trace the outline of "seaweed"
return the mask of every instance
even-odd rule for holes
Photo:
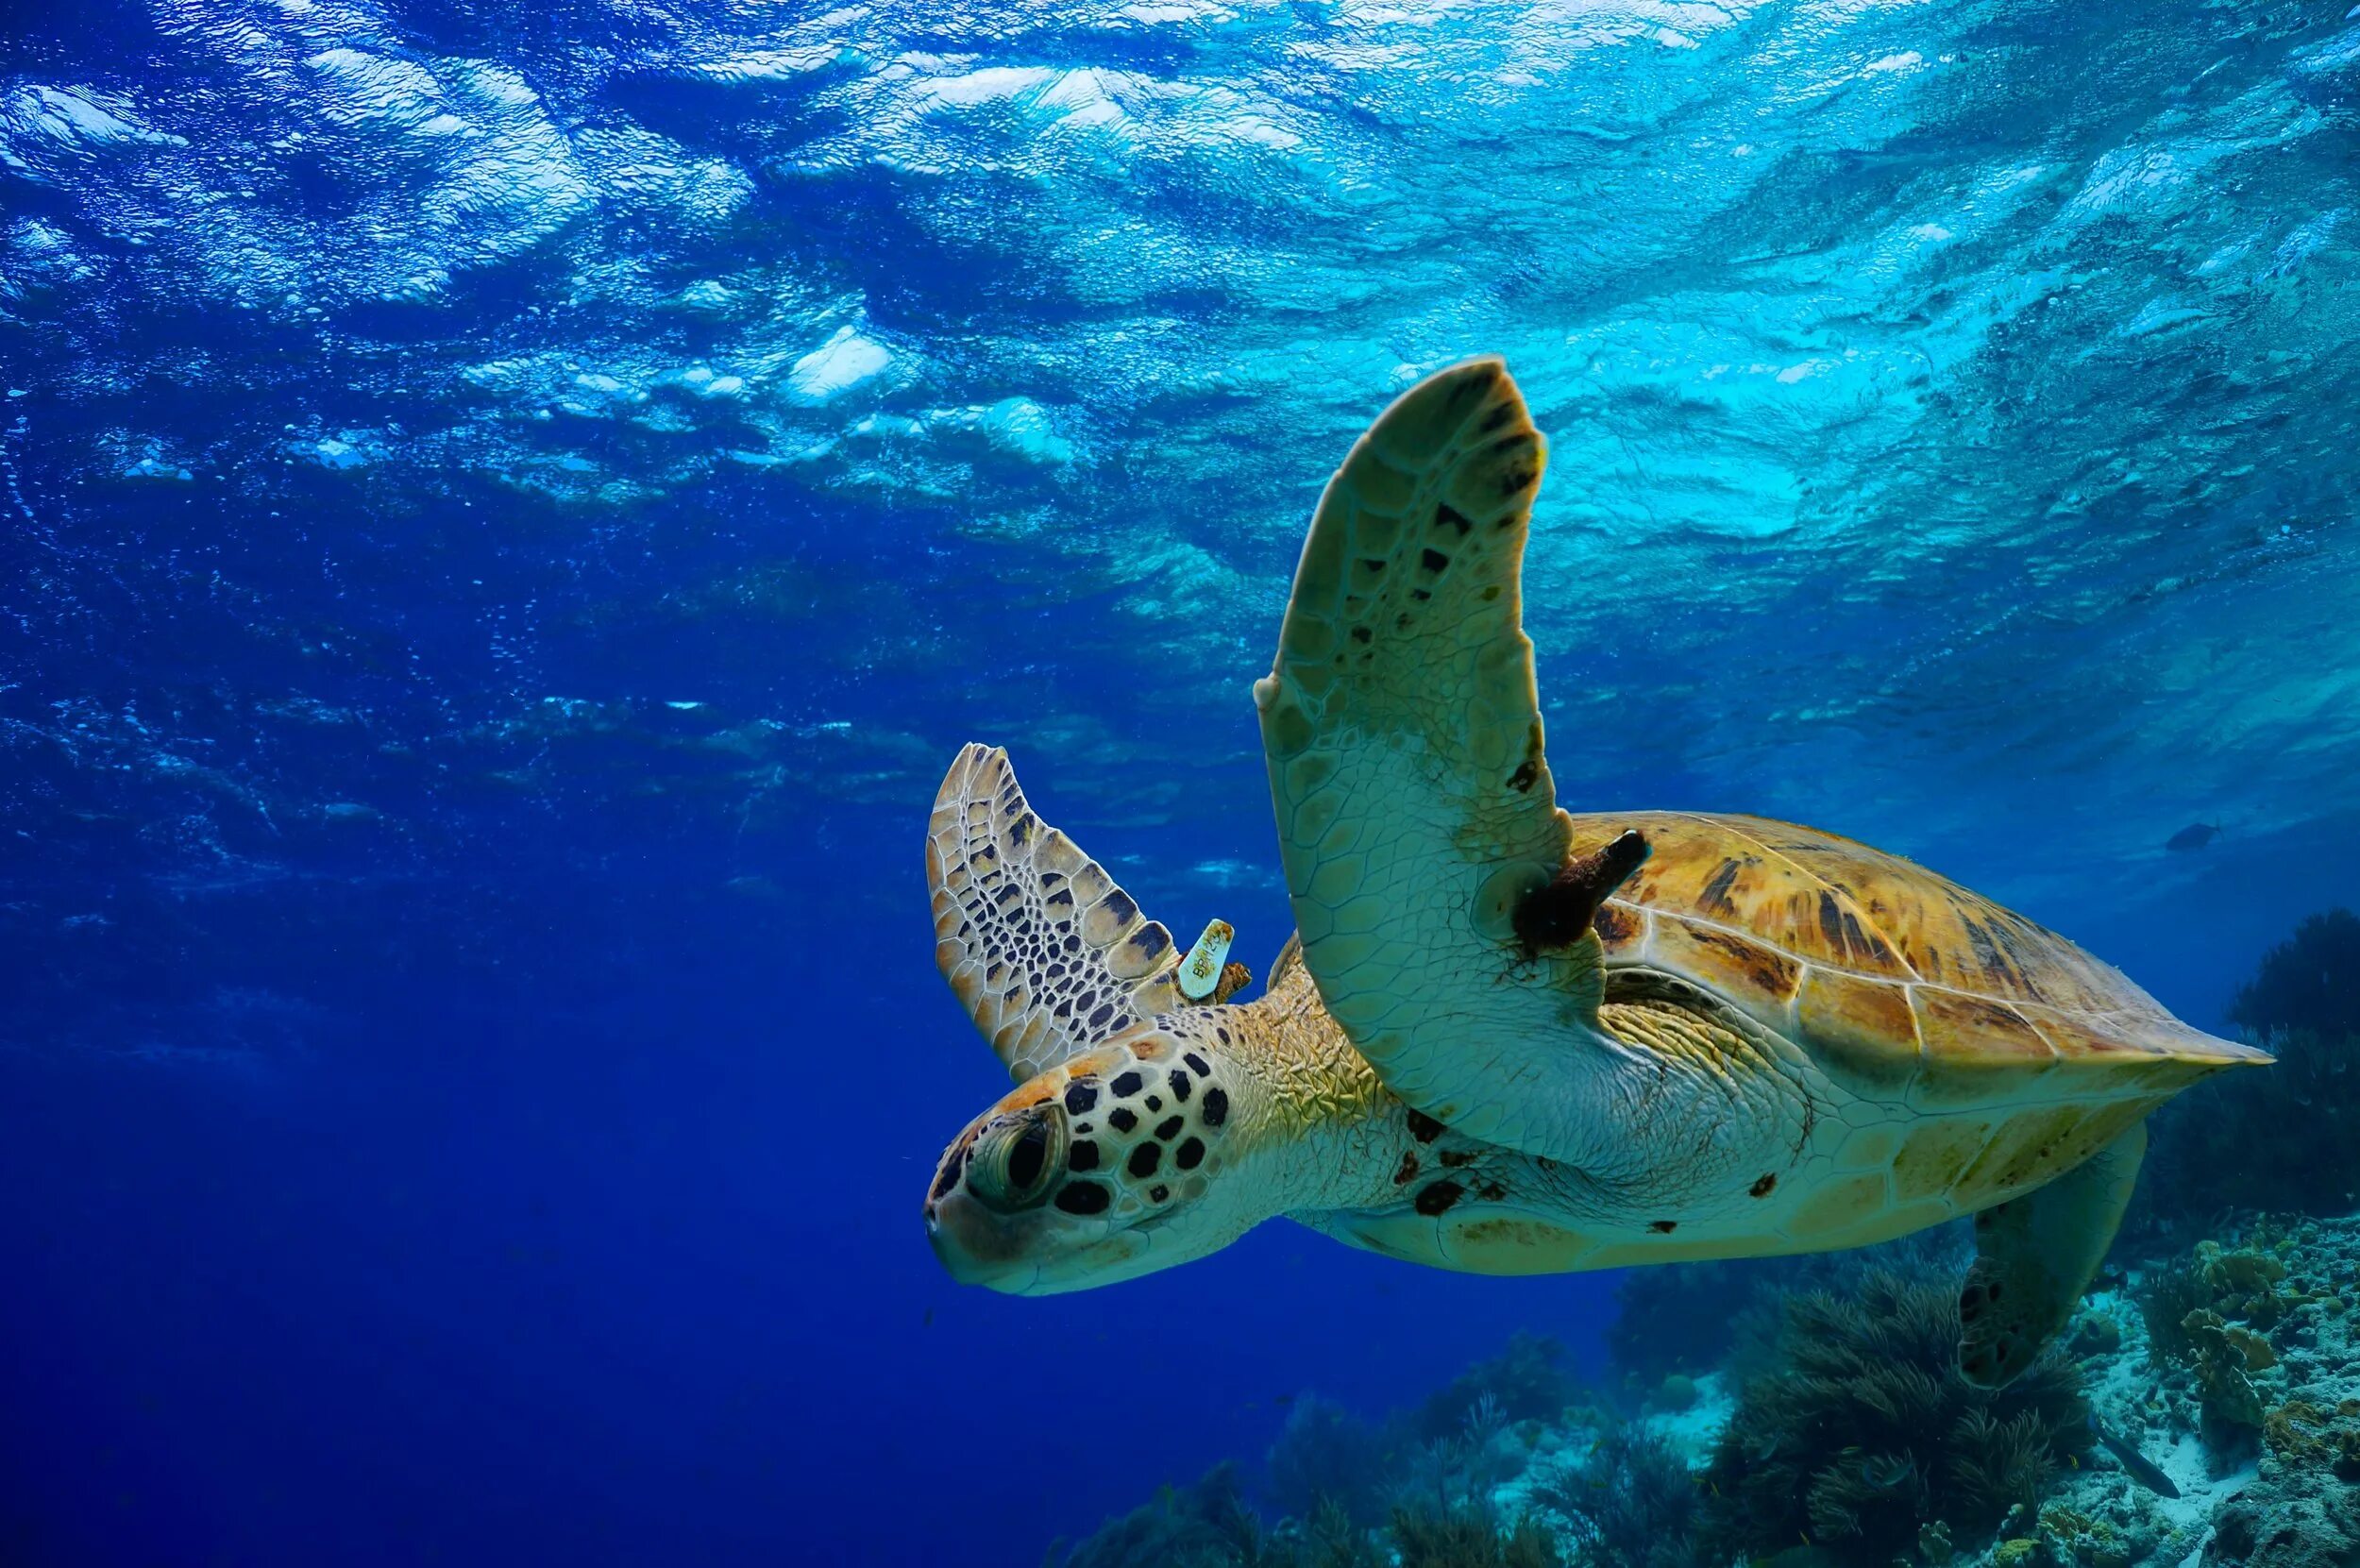
[[[1341,1511],[1354,1525],[1364,1527],[1381,1523],[1389,1513],[1413,1443],[1396,1424],[1379,1428],[1336,1402],[1312,1394],[1296,1401],[1283,1430],[1265,1457],[1266,1492],[1271,1501],[1286,1513],[1307,1520],[1315,1517],[1323,1502]]]
[[[2052,1352],[2003,1391],[1968,1386],[1955,1369],[1959,1324],[1951,1280],[1877,1273],[1849,1297],[1815,1290],[1791,1300],[1774,1370],[1749,1380],[1707,1468],[1700,1543],[1708,1559],[1778,1551],[1808,1539],[1835,1560],[1881,1565],[1914,1549],[1930,1524],[1959,1541],[1986,1540],[2013,1508],[2032,1505],[2058,1466],[2088,1448],[2087,1407],[2076,1367]]]
[[[1812,1289],[1849,1294],[1871,1273],[1956,1271],[1965,1263],[1965,1226],[1945,1224],[1865,1248],[1843,1252],[1657,1266],[1629,1271],[1617,1290],[1619,1315],[1607,1333],[1610,1360],[1620,1374],[1626,1407],[1663,1386],[1669,1376],[1721,1370],[1739,1383],[1773,1369],[1784,1323],[1784,1303]]]
[[[2327,1215],[2349,1213],[2360,1201],[2360,916],[2336,908],[2304,919],[2288,938],[2267,953],[2229,1011],[2241,1034],[2277,1055],[2274,1068],[2226,1072],[2166,1105],[2152,1120],[2150,1151],[2132,1221],[2133,1230],[2210,1222],[2225,1209]]]
[[[1474,1365],[1424,1403],[1414,1419],[1413,1431],[1424,1442],[1447,1441],[1458,1436],[1469,1417],[1489,1399],[1501,1421],[1554,1420],[1580,1391],[1579,1383],[1562,1365],[1565,1346],[1553,1337],[1520,1330],[1512,1335],[1501,1356]]]
[[[1571,1524],[1575,1562],[1581,1568],[1691,1568],[1695,1561],[1700,1492],[1686,1464],[1663,1439],[1634,1425],[1621,1425],[1607,1430],[1581,1465],[1561,1472],[1534,1494]]]
[[[1488,1505],[1489,1494],[1521,1463],[1520,1458],[1505,1452],[1499,1440],[1509,1425],[1498,1399],[1488,1390],[1479,1394],[1453,1431],[1416,1447],[1405,1472],[1398,1477],[1396,1500],[1417,1509],[1431,1506],[1446,1513]]]
[[[1273,1559],[1264,1568],[1391,1568],[1391,1558],[1377,1547],[1367,1529],[1350,1519],[1335,1503],[1325,1501],[1310,1514],[1290,1556]]]
[[[2211,1297],[2191,1257],[2179,1256],[2145,1271],[2132,1296],[2147,1330],[2149,1361],[2155,1370],[2193,1363],[2195,1347],[2185,1324],[2191,1314],[2208,1306]]]
[[[2241,987],[2230,1009],[2231,1021],[2263,1037],[2297,1031],[2325,1038],[2360,1037],[2360,918],[2349,909],[2336,908],[2305,918],[2288,939],[2267,953],[2252,979]]]
[[[1402,1568],[1562,1568],[1562,1561],[1542,1528],[1527,1518],[1504,1533],[1495,1515],[1486,1507],[1463,1507],[1444,1509],[1405,1508],[1396,1511],[1391,1527]]]
[[[1609,1358],[1627,1389],[1654,1389],[1674,1374],[1696,1375],[1717,1369],[1736,1341],[1736,1325],[1748,1307],[1773,1290],[1777,1276],[1758,1259],[1728,1262],[1667,1264],[1627,1271],[1616,1288],[1617,1316],[1606,1333]]]
[[[1223,1460],[1189,1488],[1164,1485],[1147,1504],[1107,1523],[1060,1559],[1054,1546],[1048,1561],[1069,1568],[1261,1568],[1281,1560],[1266,1553],[1261,1522],[1243,1499],[1233,1464]]]
[[[1044,1568],[1387,1568],[1388,1560],[1362,1530],[1331,1502],[1316,1508],[1303,1525],[1289,1533],[1269,1532],[1240,1492],[1234,1465],[1223,1460],[1189,1488],[1162,1487],[1148,1504],[1106,1524],[1066,1554],[1053,1544]]]

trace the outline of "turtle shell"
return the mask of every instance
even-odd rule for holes
[[[2119,971],[2059,936],[1911,862],[1826,832],[1752,817],[1642,812],[1573,816],[1573,853],[1584,853],[1636,827],[1654,848],[1650,859],[1598,912],[1595,924],[1607,951],[1609,998],[1659,975],[1689,983],[1792,1041],[1858,1093],[1934,1108],[2058,1097],[2141,1099],[2169,1093],[2225,1065],[2269,1060],[2266,1053],[2189,1028]]]

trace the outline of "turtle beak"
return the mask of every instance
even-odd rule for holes
[[[1013,1294],[1029,1293],[1039,1273],[1038,1265],[1030,1259],[1019,1226],[991,1211],[960,1187],[928,1202],[924,1215],[928,1238],[937,1258],[954,1280]]]
[[[924,1212],[928,1239],[943,1267],[956,1281],[1013,1295],[1048,1295],[1087,1289],[1135,1276],[1163,1264],[1146,1262],[1152,1252],[1152,1237],[1140,1230],[1119,1231],[1086,1242],[1063,1235],[1037,1209],[1012,1216],[1001,1216],[960,1187],[928,1202]]]

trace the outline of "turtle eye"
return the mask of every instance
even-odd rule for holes
[[[1045,1127],[1036,1121],[1024,1129],[1012,1143],[1007,1159],[1007,1172],[1011,1190],[1027,1191],[1036,1185],[1045,1166],[1048,1138]]]
[[[1038,1109],[986,1132],[978,1144],[968,1175],[969,1188],[986,1206],[1006,1213],[1035,1206],[1046,1196],[1050,1175],[1060,1162],[1063,1138],[1063,1121],[1053,1107]]]

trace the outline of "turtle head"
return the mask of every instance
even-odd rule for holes
[[[924,1206],[926,1227],[936,1255],[956,1279],[1014,1294],[1051,1294],[1114,1283],[1209,1255],[1278,1210],[1276,1202],[1257,1203],[1261,1188],[1247,1154],[1246,1099],[1254,1092],[1225,1049],[1222,1027],[1208,1017],[1205,1028],[1184,1037],[1148,1024],[1040,1072],[973,1121],[944,1153]]]

